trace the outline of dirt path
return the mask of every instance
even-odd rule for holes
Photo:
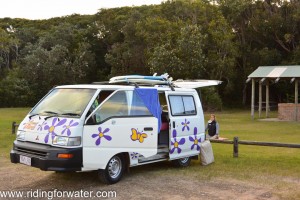
[[[170,170],[165,173],[156,173],[155,168],[163,168],[164,164],[153,164],[153,171],[148,168],[140,167],[132,168],[130,173],[125,175],[121,182],[113,185],[105,185],[98,181],[96,172],[72,173],[62,173],[46,172],[33,168],[17,164],[10,164],[8,160],[1,159],[0,174],[0,190],[28,191],[37,189],[44,190],[64,190],[73,191],[78,190],[95,191],[116,191],[117,195],[117,199],[171,199],[175,200],[184,199],[241,199],[239,200],[248,199],[268,199],[272,200],[281,199],[272,192],[272,189],[256,185],[235,180],[219,180],[215,179],[207,180],[201,180],[194,178],[184,176],[180,171],[175,175],[170,174]]]

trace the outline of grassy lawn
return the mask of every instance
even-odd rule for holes
[[[253,174],[265,174],[263,173],[294,176],[300,178],[300,149],[283,148],[275,147],[247,146],[243,145],[239,145],[239,158],[232,159],[233,150],[233,146],[228,144],[213,144],[217,165],[213,166],[219,168],[214,171],[223,171],[225,168],[229,171],[225,174],[231,173],[235,174],[239,171],[241,177],[253,176]],[[220,122],[220,133],[221,137],[229,138],[231,141],[234,136],[238,136],[240,140],[263,141],[271,142],[294,143],[300,144],[300,122],[266,122],[257,120],[251,121],[250,112],[244,111],[232,111],[227,112],[217,113],[219,124]],[[276,116],[276,112],[271,114]],[[205,116],[208,120],[208,115]],[[232,168],[235,170],[228,170]]]
[[[214,177],[231,178],[250,181],[260,184],[266,184],[279,189],[279,191],[287,189],[288,190],[294,187],[294,182],[300,180],[300,149],[283,148],[239,145],[239,158],[233,158],[233,145],[225,144],[218,144],[214,143],[213,147],[215,158],[215,163],[208,168],[204,167],[200,177],[205,178]],[[266,122],[257,120],[251,121],[250,111],[227,111],[220,113],[216,113],[217,119],[220,125],[220,136],[232,140],[234,136],[238,136],[240,140],[263,141],[271,142],[294,143],[300,144],[300,122]],[[300,199],[300,192],[295,193],[291,192],[289,198],[296,199]],[[276,117],[278,113],[271,113],[271,117]],[[204,116],[208,120],[209,115]]]
[[[214,143],[213,147],[215,158],[215,163],[204,167],[200,166],[199,161],[193,161],[191,167],[182,169],[166,168],[159,164],[159,168],[152,169],[153,165],[135,168],[133,171],[137,173],[145,170],[158,176],[166,176],[178,174],[189,176],[193,179],[204,180],[232,180],[245,182],[260,186],[267,186],[275,194],[284,199],[300,199],[300,191],[298,190],[300,185],[300,149],[271,147],[249,146],[239,145],[239,158],[233,158],[233,146],[228,144],[218,144]],[[234,136],[238,136],[240,140],[263,141],[271,142],[294,143],[300,144],[300,123],[292,122],[270,122],[260,121],[256,119],[251,121],[250,111],[233,110],[216,113],[217,119],[220,125],[220,136],[232,140]],[[8,109],[0,109],[0,162],[9,163],[9,154],[15,135],[11,135],[11,121],[20,122],[29,110],[29,108],[10,108]],[[277,115],[274,111],[271,116],[275,117]],[[204,117],[209,119],[209,112]]]
[[[29,108],[0,108],[0,159],[2,159],[2,157],[9,158],[9,153],[16,135],[11,133],[11,125],[14,120],[17,124],[19,124],[30,110]]]

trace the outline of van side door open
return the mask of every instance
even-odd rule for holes
[[[199,98],[195,92],[180,92],[166,91],[166,98],[168,102],[169,110],[170,125],[169,144],[169,156],[171,160],[193,156],[199,154],[200,150],[200,144],[205,138],[205,129],[203,126],[204,123],[202,107]]]
[[[148,157],[155,155],[157,152],[157,142],[158,120],[149,111],[143,101],[134,90],[119,90],[114,92],[93,111],[90,117],[94,119],[94,124],[85,124],[83,132],[83,168],[88,170],[105,169],[106,166],[110,158],[117,154],[124,152],[134,152],[141,156]]]

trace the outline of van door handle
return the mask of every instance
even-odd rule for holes
[[[146,127],[145,126],[144,131],[153,131],[153,127]]]
[[[173,128],[175,128],[175,121],[173,121]]]

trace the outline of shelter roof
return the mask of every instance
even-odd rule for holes
[[[300,77],[300,65],[294,65],[292,66],[261,66],[259,67],[253,72],[247,77],[249,78],[295,78]]]

